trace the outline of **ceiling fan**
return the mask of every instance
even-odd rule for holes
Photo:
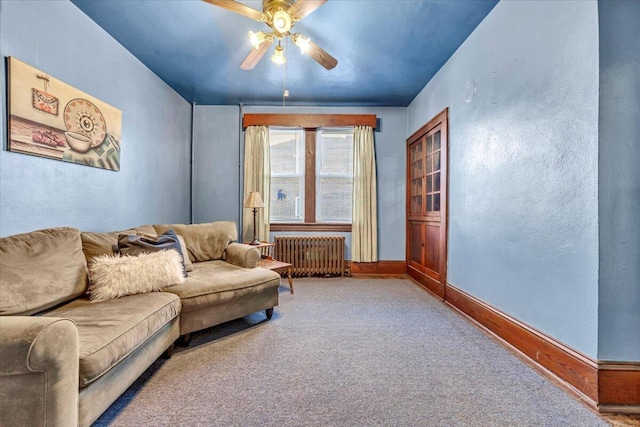
[[[290,32],[293,26],[299,21],[327,2],[329,0],[263,0],[263,11],[261,12],[234,0],[202,0],[208,3],[223,8],[266,24],[272,31],[268,33],[261,31],[257,33],[250,31],[249,35],[251,42],[254,47],[239,67],[245,70],[252,70],[277,39],[278,43],[270,60],[277,64],[284,64],[286,60],[281,43],[286,37],[290,37],[291,41],[304,53],[306,53],[326,69],[331,70],[337,65],[338,61],[324,50],[315,44],[307,37],[301,34]]]

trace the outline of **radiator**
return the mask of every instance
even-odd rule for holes
[[[292,275],[297,276],[330,275],[339,275],[344,277],[344,252],[345,240],[343,236],[307,236],[303,237],[291,236],[275,236],[275,258],[280,261],[292,264]]]

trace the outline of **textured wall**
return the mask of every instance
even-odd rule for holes
[[[195,106],[194,127],[194,223],[217,221],[234,221],[240,225],[240,176],[239,137],[240,133],[239,106]]]
[[[200,196],[210,198],[207,202],[196,203],[195,216],[196,220],[215,220],[239,218],[241,202],[238,195],[241,184],[238,178],[238,166],[242,167],[239,155],[238,125],[239,107],[220,107],[196,106],[196,123],[194,127],[196,162],[196,201]],[[381,132],[375,132],[378,185],[378,218],[379,260],[405,260],[405,178],[406,108],[370,108],[344,107],[340,108],[318,107],[287,107],[285,113],[358,114],[376,114],[382,121]],[[283,113],[282,107],[246,107],[242,110],[246,113]],[[351,237],[347,234],[347,244]]]
[[[598,359],[640,361],[640,47],[640,1],[598,1],[599,20],[600,58],[599,160],[599,211],[600,261],[599,340]]]
[[[415,131],[446,106],[450,108],[450,188],[448,282],[593,358],[597,356],[598,292],[598,28],[597,3],[588,1],[557,2],[513,2],[500,2],[409,106],[409,134]],[[476,93],[469,103],[465,103],[465,87],[470,80],[476,83]]]
[[[3,83],[0,111],[2,123],[0,161],[0,235],[8,235],[52,226],[73,226],[85,230],[114,230],[147,223],[189,221],[189,193],[190,105],[185,101],[71,3],[66,1],[0,1],[0,55],[13,56],[121,110],[123,115],[121,171],[115,172],[6,151],[6,95]],[[0,81],[5,81],[6,68],[3,60],[0,70]]]

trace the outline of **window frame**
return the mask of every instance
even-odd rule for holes
[[[360,126],[369,126],[375,129],[377,124],[377,115],[365,114],[243,114],[243,128],[250,126],[261,126],[304,129],[304,141],[305,157],[304,161],[305,171],[305,185],[304,189],[305,201],[304,223],[270,223],[271,231],[317,231],[352,232],[352,223],[316,222],[316,136],[319,128],[342,128]]]
[[[352,228],[352,223],[326,222],[320,222],[316,221],[316,207],[317,203],[316,196],[317,164],[316,153],[318,128],[303,128],[304,139],[304,222],[270,222],[270,229],[273,231],[337,231],[350,232]],[[292,129],[300,129],[298,128],[289,128]]]

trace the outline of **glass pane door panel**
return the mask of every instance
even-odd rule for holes
[[[427,155],[431,154],[433,150],[433,138],[432,136],[428,136],[427,139]]]
[[[417,178],[421,178],[423,174],[422,172],[423,170],[423,164],[421,160],[420,162],[414,163],[412,166],[412,174],[411,178],[413,179]]]
[[[411,163],[414,163],[418,161],[421,161],[422,157],[422,145],[421,143],[417,143],[412,147],[411,152]]]
[[[434,137],[433,150],[434,151],[436,151],[440,149],[441,145],[441,133],[442,132],[438,131],[434,134],[433,139]]]
[[[422,194],[422,179],[417,179],[412,181],[412,190],[411,195],[414,196],[421,196]]]
[[[439,171],[441,168],[441,152],[439,151],[435,153],[434,154],[433,171]]]
[[[434,184],[433,191],[440,191],[440,172],[439,172],[435,174],[434,173],[433,178]]]
[[[414,214],[421,214],[422,212],[422,196],[415,196],[417,197],[412,197],[411,202],[411,213]]]

